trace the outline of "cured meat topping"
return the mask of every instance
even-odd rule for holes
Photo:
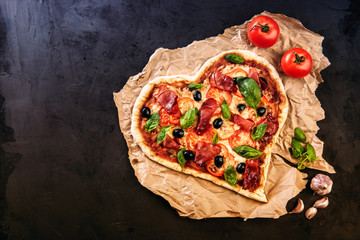
[[[253,126],[254,126],[254,122],[250,119],[246,119],[237,114],[232,114],[231,119],[232,117],[233,122],[241,127],[241,129],[245,130],[246,131],[250,131]]]
[[[195,153],[195,158],[194,162],[200,165],[201,165],[205,163],[209,160],[211,159],[221,152],[221,147],[218,145],[213,145],[212,143],[202,142],[204,141],[200,141],[196,144],[195,148],[196,152]]]
[[[259,164],[258,160],[247,160],[246,163],[246,168],[243,177],[243,189],[248,189],[252,190],[257,188],[259,186],[260,178],[260,171]]]
[[[218,104],[215,99],[211,98],[209,98],[203,102],[200,108],[199,119],[196,129],[196,134],[201,135],[203,135],[211,126],[211,124],[209,122],[210,118],[211,118],[218,107],[219,107]]]
[[[215,87],[219,89],[224,90],[231,92],[236,92],[237,90],[237,88],[235,84],[234,83],[232,78],[228,76],[223,74],[219,71],[215,71],[211,76],[210,81],[211,86]]]
[[[167,113],[172,114],[170,113],[175,113],[178,109],[173,107],[176,105],[177,101],[177,97],[176,93],[166,87],[167,86],[162,85],[159,90],[159,91],[155,96],[156,99],[159,103],[166,111]]]

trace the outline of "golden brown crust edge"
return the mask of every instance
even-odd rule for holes
[[[285,123],[288,111],[288,103],[282,82],[275,68],[266,60],[249,51],[239,50],[231,50],[219,54],[211,59],[207,60],[197,73],[193,76],[183,75],[179,75],[158,77],[146,84],[140,93],[135,103],[132,114],[131,123],[131,132],[135,141],[141,148],[145,155],[154,161],[159,163],[171,169],[204,179],[208,180],[216,184],[236,192],[249,198],[263,202],[267,202],[267,200],[264,189],[270,164],[271,155],[269,152],[275,143],[280,131]],[[269,74],[275,79],[276,89],[278,91],[281,102],[279,105],[279,116],[278,114],[279,129],[273,138],[272,142],[268,145],[264,151],[267,155],[261,167],[261,172],[263,173],[259,187],[254,191],[252,192],[245,190],[240,186],[235,187],[230,185],[224,180],[219,179],[207,173],[201,173],[192,169],[182,169],[178,163],[171,162],[164,158],[158,156],[144,143],[144,139],[139,128],[141,117],[141,108],[149,98],[155,86],[160,85],[163,83],[172,84],[179,82],[184,82],[188,84],[198,81],[205,71],[214,63],[229,53],[240,54],[245,60],[254,60],[258,63],[264,65],[269,70]]]

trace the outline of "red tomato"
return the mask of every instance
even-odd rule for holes
[[[210,87],[207,92],[206,94],[206,98],[214,98],[220,105],[225,99],[229,106],[231,104],[232,98],[232,94],[227,91],[218,89],[219,88],[211,87]]]
[[[291,77],[298,78],[302,78],[309,74],[311,72],[313,64],[312,58],[310,54],[305,50],[301,48],[293,48],[286,52],[283,56],[281,60],[281,66],[284,73]]]
[[[215,164],[214,158],[212,159],[207,161],[206,166],[207,171],[212,175],[215,176],[219,177],[223,175],[225,170],[223,167],[218,168]]]
[[[254,45],[258,47],[265,48],[269,47],[275,44],[279,37],[280,32],[279,27],[275,20],[269,17],[265,16],[258,16],[253,19],[248,27],[247,31],[249,39]]]

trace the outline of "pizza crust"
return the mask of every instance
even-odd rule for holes
[[[265,191],[265,185],[267,178],[268,171],[271,159],[271,149],[274,145],[279,134],[285,122],[288,111],[288,103],[282,82],[275,68],[266,60],[249,51],[239,50],[231,50],[222,53],[206,61],[199,71],[194,76],[182,75],[164,76],[158,77],[146,84],[143,88],[135,103],[132,114],[131,122],[131,133],[135,140],[147,157],[154,161],[159,163],[171,169],[204,179],[208,180],[216,184],[236,192],[249,198],[263,202],[267,202]],[[264,162],[260,167],[261,175],[261,179],[259,187],[254,191],[252,192],[245,190],[240,186],[235,187],[230,185],[224,180],[215,177],[207,173],[202,173],[190,168],[182,169],[178,163],[169,161],[169,160],[156,155],[146,144],[140,129],[141,121],[141,110],[143,106],[150,97],[155,87],[163,84],[174,85],[179,85],[200,82],[200,78],[208,68],[212,66],[216,62],[225,56],[227,54],[237,54],[248,60],[253,60],[267,68],[271,77],[275,80],[275,88],[281,100],[278,106],[279,110],[278,115],[279,128],[277,132],[273,137],[272,141],[268,144],[263,152],[267,155]]]

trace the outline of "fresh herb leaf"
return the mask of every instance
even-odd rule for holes
[[[171,154],[173,155],[168,156],[171,158],[175,156],[176,155]]]
[[[204,85],[203,84],[193,83],[191,84],[189,84],[188,87],[191,91],[192,90],[198,89],[204,87]]]
[[[255,110],[255,113],[257,117],[257,114],[256,107],[259,105],[261,97],[261,91],[258,84],[257,83],[254,79],[247,77],[237,82],[240,88],[240,91],[244,97],[245,100],[247,104]]]
[[[264,153],[250,146],[246,145],[242,145],[234,148],[233,147],[233,151],[234,151],[239,155],[245,158],[250,159],[255,159],[259,157]]]
[[[180,120],[180,124],[183,129],[187,129],[191,127],[195,122],[196,118],[196,115],[199,110],[196,108],[191,108],[193,109],[189,109],[185,114],[181,116]]]
[[[177,154],[177,159],[182,169],[184,168],[185,164],[185,159],[183,153],[184,149],[180,149],[178,153]]]
[[[237,77],[233,78],[233,79],[238,86],[240,87],[241,81],[242,81],[248,78],[249,77]]]
[[[296,159],[300,158],[301,156],[302,158],[302,152],[301,152],[298,150],[294,148],[290,148],[291,155]]]
[[[146,121],[145,126],[145,130],[149,133],[157,127],[160,121],[159,111],[155,112],[157,113],[152,114],[150,118]]]
[[[243,63],[244,61],[244,60],[241,56],[234,54],[227,54],[226,56],[225,54],[225,59],[230,62],[233,63]]]
[[[316,153],[314,147],[309,143],[307,143],[306,149],[306,153],[305,153],[307,158],[310,163],[314,161],[318,158],[316,155]]]
[[[265,133],[267,128],[267,124],[262,124],[257,126],[252,130],[251,134],[251,138],[255,141],[258,141],[259,140],[263,137]]]
[[[230,165],[232,166],[230,166],[225,170],[224,175],[225,181],[229,183],[230,185],[235,186],[236,186],[237,180],[237,174],[235,169],[234,166]]]
[[[213,135],[212,142],[212,144],[215,145],[219,142],[219,136],[217,132]]]
[[[292,147],[302,154],[304,151],[304,149],[301,143],[293,137],[292,140],[291,145],[292,143]]]
[[[169,126],[162,127],[157,137],[157,144],[160,144],[165,139],[168,132],[172,127],[171,125]]]
[[[224,119],[229,120],[231,118],[231,114],[228,103],[227,104],[226,100],[223,100],[222,105],[221,103],[221,108],[222,114],[224,118]]]
[[[296,139],[301,142],[304,143],[306,142],[306,137],[303,131],[302,131],[299,127],[295,128],[294,133],[295,140]]]

